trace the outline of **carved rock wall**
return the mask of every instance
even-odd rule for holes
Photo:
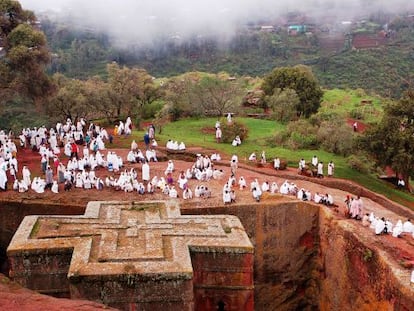
[[[276,310],[317,309],[319,292],[318,286],[319,266],[318,258],[319,244],[319,207],[301,202],[284,201],[280,203],[228,206],[223,213],[223,208],[198,209],[187,206],[182,210],[182,214],[229,214],[237,216],[241,221],[255,249],[254,260],[255,310]]]
[[[409,275],[408,271],[395,262],[372,240],[372,230],[365,236],[363,231],[354,230],[357,224],[347,221],[333,219],[325,210],[321,209],[320,218],[321,241],[320,258],[321,267],[320,282],[320,310],[398,310],[403,311],[414,310],[414,286],[410,285]]]

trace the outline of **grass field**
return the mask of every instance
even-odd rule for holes
[[[157,141],[160,146],[164,146],[168,139],[185,142],[186,146],[197,146],[209,149],[215,149],[224,154],[230,155],[236,152],[240,159],[247,159],[250,153],[254,151],[259,155],[262,150],[265,150],[268,161],[270,161],[277,156],[287,161],[290,167],[297,167],[299,159],[303,158],[307,161],[310,161],[313,155],[317,155],[320,160],[327,164],[331,159],[335,164],[335,177],[352,180],[371,190],[381,194],[399,203],[414,209],[414,196],[408,193],[397,190],[390,184],[379,179],[376,174],[364,174],[352,169],[347,165],[346,158],[329,153],[322,150],[289,150],[284,148],[267,146],[267,143],[277,131],[284,129],[284,125],[273,121],[248,118],[237,118],[237,120],[246,124],[249,129],[249,137],[238,147],[234,147],[229,144],[222,143],[218,144],[215,141],[214,127],[216,120],[215,118],[202,118],[200,119],[185,119],[165,125],[162,129],[161,135],[157,132]],[[143,141],[144,131],[134,131],[130,140],[121,140],[115,142],[115,147],[120,147],[129,148],[130,141],[135,138],[139,143]]]

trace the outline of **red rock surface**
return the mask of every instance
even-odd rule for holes
[[[89,301],[81,300],[59,299],[37,293],[26,289],[11,281],[0,273],[0,310],[17,311],[37,311],[41,310],[56,311],[69,310],[86,311],[109,310],[116,310],[103,305]]]
[[[248,184],[256,178],[261,182],[266,180],[270,182],[275,181],[280,185],[285,179],[293,180],[298,186],[308,189],[312,192],[330,193],[339,207],[338,212],[328,211],[332,216],[336,220],[350,224],[355,232],[367,238],[380,249],[385,250],[393,264],[406,268],[412,267],[414,260],[414,239],[408,235],[400,239],[389,236],[375,236],[373,230],[362,226],[360,222],[353,220],[346,219],[344,215],[344,205],[343,201],[347,194],[362,195],[365,208],[365,212],[373,212],[378,216],[388,218],[395,223],[399,219],[404,220],[408,217],[414,215],[408,202],[405,207],[394,203],[363,188],[356,183],[350,181],[333,178],[313,179],[298,175],[296,169],[289,169],[282,171],[275,171],[269,163],[266,167],[260,168],[245,163],[240,165],[237,175],[244,176]],[[106,189],[102,191],[75,189],[69,192],[62,192],[56,195],[47,190],[44,194],[37,194],[32,191],[22,194],[12,191],[0,192],[0,200],[12,200],[16,201],[33,200],[47,203],[51,202],[60,204],[85,206],[88,201],[93,200],[164,200],[169,198],[159,192],[152,195],[141,196],[135,193],[125,193],[111,189]],[[228,158],[226,158],[217,166],[225,172],[225,178],[220,181],[208,181],[208,186],[212,191],[212,198],[205,200],[201,198],[181,202],[184,206],[189,205],[200,209],[222,205],[222,198],[221,194],[222,188],[230,173],[230,169],[228,165]],[[37,153],[27,150],[19,151],[18,156],[20,165],[29,165],[32,171],[32,177],[38,175],[40,170],[40,159]],[[236,187],[236,203],[251,204],[257,204],[248,190],[240,190]],[[151,164],[151,175],[163,176],[166,165],[165,161]],[[174,160],[176,171],[173,177],[176,179],[180,170],[184,170],[191,166],[191,162]],[[311,243],[309,237],[304,236],[302,242],[305,247]],[[104,169],[99,169],[96,174],[104,176],[110,174]],[[273,200],[271,196],[264,195],[262,202],[268,202]],[[117,150],[118,154],[126,158],[127,150]],[[193,189],[199,182],[191,180],[189,186]],[[140,165],[134,165],[140,178]]]

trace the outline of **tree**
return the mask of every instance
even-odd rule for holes
[[[199,83],[195,84],[191,91],[191,99],[195,110],[201,110],[201,114],[215,116],[221,116],[226,112],[234,111],[238,105],[240,105],[243,92],[242,88],[237,81],[231,80],[227,78],[222,78],[218,76],[207,76],[201,79]]]
[[[382,120],[375,126],[367,130],[365,134],[359,140],[359,144],[375,159],[377,164],[383,166],[390,166],[397,174],[402,176],[408,189],[409,185],[409,177],[414,176],[414,142],[413,138],[414,134],[414,91],[411,90],[406,92],[402,98],[397,102],[391,103],[386,106]]]
[[[35,15],[30,11],[23,10],[19,2],[8,0],[0,0],[0,46],[1,50],[0,57],[0,95],[3,101],[11,98],[16,95],[25,96],[33,100],[35,100],[45,97],[51,89],[52,85],[48,77],[45,72],[45,67],[50,60],[50,54],[48,50],[44,34],[40,31],[34,28],[35,22]]]
[[[268,96],[264,99],[268,106],[272,109],[273,113],[274,119],[281,122],[285,122],[292,121],[296,115],[296,108],[299,102],[299,98],[294,90],[288,88],[283,90],[278,88],[276,88],[271,96]]]
[[[137,116],[141,117],[143,106],[150,104],[161,97],[159,86],[155,85],[153,79],[144,69],[136,68],[120,67],[117,63],[107,64],[108,78],[108,82],[115,95],[112,102],[115,108],[115,117],[118,118],[124,113],[130,116]]]
[[[296,106],[296,110],[297,116],[309,117],[313,113],[317,112],[322,100],[323,92],[317,80],[314,76],[310,68],[302,65],[303,66],[277,68],[265,77],[262,86],[265,96],[272,96],[278,89],[282,90],[289,89],[294,90],[299,98],[299,101]]]
[[[163,86],[164,92],[164,98],[168,107],[168,111],[171,116],[172,120],[177,120],[181,117],[190,116],[194,116],[197,112],[192,108],[191,103],[191,91],[194,86],[201,78],[198,72],[190,72],[174,77],[170,78]]]
[[[46,102],[46,111],[49,116],[58,120],[69,118],[73,121],[77,120],[79,118],[88,118],[88,112],[91,111],[88,107],[88,98],[86,95],[85,86],[85,82],[80,80],[72,79],[67,78],[61,74],[54,74],[53,79],[57,89],[56,93]]]

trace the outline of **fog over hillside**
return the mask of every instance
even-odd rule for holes
[[[204,1],[182,0],[43,0],[20,0],[24,8],[33,10],[37,13],[48,11],[55,11],[70,19],[74,25],[89,27],[106,32],[118,41],[124,43],[133,42],[141,44],[150,43],[164,37],[173,37],[183,39],[196,35],[201,36],[212,35],[222,39],[230,38],[235,32],[238,26],[247,22],[262,22],[271,21],[290,12],[297,11],[305,12],[309,16],[317,17],[326,16],[340,20],[349,20],[356,16],[367,16],[371,13],[380,11],[395,12],[406,12],[414,9],[414,4],[406,0],[396,0],[392,1],[376,0],[293,0],[280,3],[273,0],[214,0]]]

